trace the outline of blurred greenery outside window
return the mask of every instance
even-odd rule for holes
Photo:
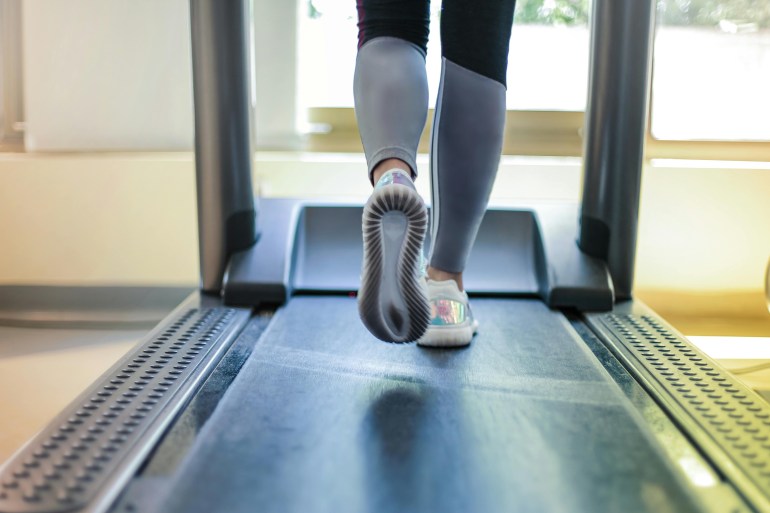
[[[648,151],[654,157],[708,158],[770,160],[770,105],[766,91],[770,91],[770,0],[658,0]],[[517,0],[510,48],[508,78],[508,97],[509,121],[521,118],[521,133],[512,135],[512,139],[523,136],[527,123],[535,123],[539,137],[553,137],[554,145],[563,143],[572,146],[564,154],[579,155],[579,138],[566,142],[581,125],[588,90],[590,0]],[[324,112],[353,108],[352,79],[355,62],[357,34],[355,5],[353,0],[307,0],[305,12],[300,21],[299,82],[299,105],[310,110],[312,124],[324,120]],[[427,61],[431,105],[435,104],[440,66],[439,18],[441,0],[432,0],[431,6],[432,19]],[[655,147],[662,147],[671,142],[661,154],[655,154]],[[517,152],[516,147],[506,144],[506,153]],[[714,146],[712,141],[725,142],[722,147]]]

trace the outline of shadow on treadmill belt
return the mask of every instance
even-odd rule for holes
[[[482,328],[470,349],[437,351],[375,342],[359,323],[353,298],[341,297],[296,297],[280,310],[191,449],[159,511],[172,512],[332,511],[336,512],[491,511],[689,512],[698,509],[614,382],[587,349],[566,319],[535,300],[476,299],[473,306]]]

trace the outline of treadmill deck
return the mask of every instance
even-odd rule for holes
[[[353,298],[296,297],[278,312],[192,448],[159,511],[462,511],[699,511],[678,474],[663,455],[625,395],[591,353],[567,320],[537,301],[474,299],[474,310],[482,328],[470,348],[462,350],[427,350],[411,345],[392,345],[375,341],[359,323]]]
[[[89,388],[0,469],[0,513],[251,511],[568,511],[745,512],[770,510],[767,481],[770,477],[770,406],[714,363],[641,303],[620,303],[609,313],[580,315],[550,309],[537,299],[473,299],[473,307],[482,329],[470,348],[439,350],[378,342],[360,325],[354,298],[341,296],[296,296],[276,312],[223,308],[219,299],[194,293],[143,341]]]

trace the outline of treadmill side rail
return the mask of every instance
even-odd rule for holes
[[[663,320],[642,304],[636,301],[619,304],[612,313],[587,315],[587,322],[607,344],[609,348],[639,382],[656,398],[685,433],[694,440],[724,476],[730,480],[738,492],[759,511],[770,511],[770,405],[755,392],[724,370]]]
[[[250,314],[248,310],[221,307],[221,301],[194,293],[129,353],[98,379],[64,410],[43,430],[0,468],[0,513],[62,512],[76,510],[100,511],[106,509],[141,464],[198,386],[208,375],[247,322]]]
[[[571,207],[557,206],[538,208],[535,218],[539,226],[536,232],[540,238],[537,250],[537,268],[540,296],[550,308],[574,308],[580,311],[611,311],[615,301],[613,283],[606,263],[581,251],[575,239],[576,212]]]
[[[223,287],[223,297],[226,305],[257,306],[265,303],[279,305],[284,303],[292,296],[291,278],[290,274],[294,251],[296,227],[301,210],[300,206],[296,201],[283,199],[262,200],[259,220],[259,237],[256,243],[250,248],[232,255],[225,273]]]

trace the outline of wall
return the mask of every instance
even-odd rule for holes
[[[193,160],[190,153],[46,155],[0,154],[0,233],[4,234],[0,259],[0,283],[195,283],[197,279],[197,246]],[[770,255],[770,166],[762,164],[658,162],[650,164],[644,172],[637,266],[637,287],[707,293],[763,290],[765,266]],[[357,155],[278,153],[258,153],[255,165],[255,184],[261,194],[271,196],[342,196],[363,201],[369,188],[362,174],[363,158]],[[503,162],[493,195],[493,203],[523,200],[576,200],[579,194],[579,163],[578,159],[507,158]],[[417,181],[423,195],[429,198],[427,180]]]
[[[61,284],[96,283],[197,283],[197,252],[195,190],[192,159],[171,155],[129,156],[103,155],[36,156],[25,154],[0,154],[0,232],[2,236],[0,255],[0,282],[11,283]]]
[[[637,281],[643,287],[705,291],[761,288],[770,253],[770,166],[755,163],[661,162],[646,168],[643,181],[638,258]]]
[[[47,0],[24,0],[22,7],[25,123],[25,142],[27,151],[104,151],[191,150],[193,143],[192,73],[189,0],[69,0],[62,2]],[[278,148],[292,148],[298,146],[296,98],[296,25],[298,2],[265,0],[253,0],[254,35],[254,61],[261,74],[252,76],[258,98],[270,98],[259,102],[254,114],[257,131],[257,144]]]
[[[190,149],[193,141],[193,121],[189,24],[189,2],[185,0],[110,0],[70,0],[63,2],[44,0],[25,0],[22,7],[26,146],[29,151],[145,149]]]

